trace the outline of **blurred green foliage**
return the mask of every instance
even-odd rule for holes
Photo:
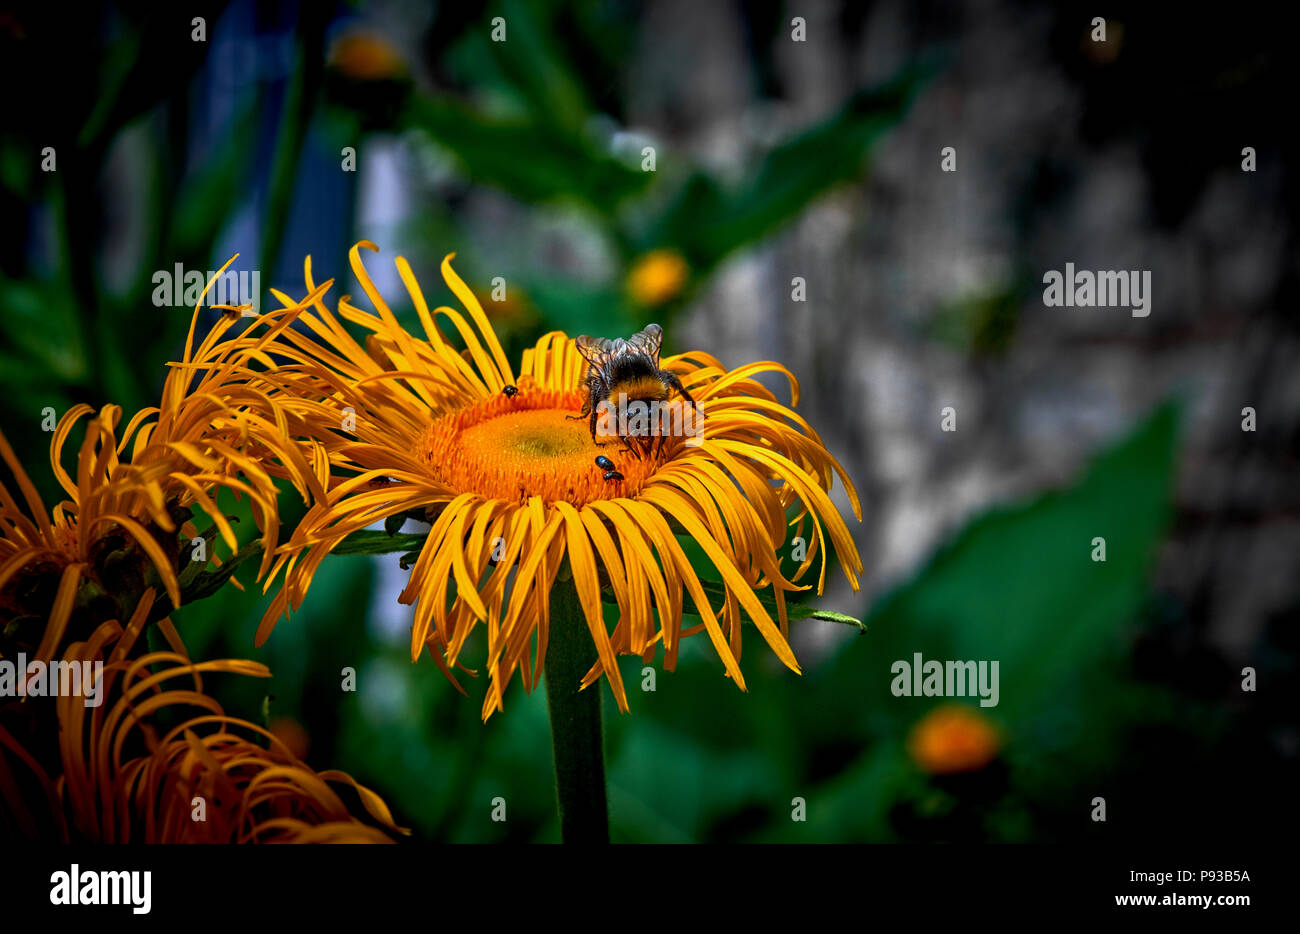
[[[556,282],[542,270],[528,269],[507,278],[520,282],[548,323],[571,332],[635,330],[656,317],[668,323],[726,257],[795,221],[816,198],[837,185],[862,177],[872,143],[898,121],[934,69],[910,66],[881,88],[855,94],[832,116],[782,142],[763,155],[738,183],[728,184],[655,145],[653,172],[641,150],[622,158],[610,152],[608,143],[595,137],[596,114],[587,112],[582,119],[556,120],[552,110],[527,109],[548,82],[569,85],[543,68],[535,73],[512,57],[507,81],[521,107],[495,112],[446,98],[414,97],[403,115],[403,125],[422,130],[452,153],[470,181],[498,188],[528,203],[570,203],[581,210],[617,259],[614,279],[592,283]],[[681,289],[658,308],[645,307],[622,286],[628,271],[640,257],[660,247],[677,251],[686,261],[689,275]],[[556,88],[553,93],[569,101],[569,94]]]

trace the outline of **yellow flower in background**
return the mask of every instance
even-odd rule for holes
[[[634,262],[627,276],[627,288],[632,297],[640,304],[649,307],[661,305],[680,294],[689,277],[689,266],[679,252],[666,248],[659,248],[644,254]]]
[[[0,797],[9,820],[23,837],[112,843],[392,842],[386,831],[354,817],[333,786],[345,786],[354,791],[371,819],[390,832],[402,833],[380,797],[340,771],[314,772],[266,729],[226,715],[217,701],[204,692],[202,676],[218,672],[269,678],[270,672],[258,662],[230,659],[193,663],[169,623],[166,629],[174,650],[129,657],[154,607],[154,590],[148,589],[124,629],[115,620],[102,623],[87,641],[72,643],[61,661],[74,664],[103,662],[97,706],[87,706],[85,696],[69,693],[53,698],[28,699],[28,705],[44,703],[56,706],[58,769],[52,776],[14,735],[15,711],[0,722]],[[195,712],[178,723],[173,716],[188,707]]]
[[[399,78],[406,74],[407,68],[405,60],[398,50],[385,38],[371,32],[349,32],[334,42],[327,59],[332,68],[349,78],[360,81],[373,81]]]
[[[349,535],[394,515],[418,515],[433,523],[399,600],[416,606],[412,635],[412,660],[427,647],[449,678],[476,630],[487,636],[483,662],[490,678],[482,716],[503,708],[503,691],[517,669],[528,691],[540,678],[548,640],[550,594],[559,574],[571,575],[598,659],[583,681],[585,687],[606,676],[621,710],[627,711],[626,691],[615,658],[624,653],[651,660],[662,643],[665,668],[674,669],[682,639],[705,631],[729,676],[744,689],[739,660],[746,619],[788,668],[800,670],[787,640],[786,593],[808,588],[798,583],[821,557],[817,589],[824,587],[827,549],[832,547],[854,588],[862,565],[844,522],[827,494],[837,473],[860,520],[860,508],[851,482],[795,408],[799,393],[793,375],[776,363],[756,363],[729,372],[707,353],[667,357],[662,365],[678,375],[703,414],[703,433],[689,445],[678,436],[638,459],[616,445],[595,445],[585,420],[574,420],[585,398],[578,388],[585,363],[568,336],[551,331],[525,352],[516,374],[477,300],[444,259],[441,274],[466,311],[430,307],[404,258],[395,261],[423,329],[423,338],[407,333],[372,283],[354,246],[350,265],[377,313],[366,312],[342,297],[335,316],[319,298],[308,258],[304,273],[314,310],[275,292],[287,310],[262,316],[278,336],[242,339],[284,363],[248,375],[266,389],[267,404],[288,419],[328,492],[314,501],[289,541],[278,549],[266,586],[279,588],[257,632],[260,645],[280,617],[300,606],[325,556]],[[806,535],[807,551],[789,579],[779,569],[780,553],[799,535]],[[791,383],[791,407],[751,378],[762,372],[778,372]],[[604,478],[596,455],[614,458],[624,479],[616,484]],[[618,611],[611,631],[604,618],[601,588],[607,588]],[[697,571],[678,536],[700,549],[707,575]],[[343,320],[366,331],[364,346],[350,335]],[[683,612],[695,612],[703,622],[683,629]],[[451,345],[439,324],[458,334],[464,350]],[[291,315],[300,327],[283,327]]]
[[[996,757],[1001,747],[1001,739],[997,731],[987,718],[971,707],[961,704],[946,704],[931,710],[913,729],[908,739],[908,749],[913,758],[921,768],[934,774],[947,774],[981,769]]]

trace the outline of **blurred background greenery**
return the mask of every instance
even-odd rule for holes
[[[10,92],[0,133],[0,388],[8,399],[0,423],[47,499],[55,501],[41,410],[113,402],[129,410],[153,403],[190,322],[189,309],[154,304],[154,273],[175,267],[213,271],[238,251],[236,270],[258,270],[262,285],[300,294],[303,256],[342,293],[356,294],[345,252],[361,236],[381,245],[373,276],[396,307],[404,296],[388,263],[397,252],[410,259],[431,301],[451,303],[435,276],[441,256],[456,250],[458,269],[484,301],[512,356],[549,328],[614,336],[660,320],[674,352],[716,320],[745,320],[718,281],[747,264],[773,264],[770,244],[801,236],[847,189],[851,226],[868,213],[872,159],[926,99],[942,107],[973,23],[940,5],[920,32],[845,6],[819,21],[855,38],[890,25],[901,32],[881,69],[846,70],[810,116],[782,112],[791,81],[783,59],[797,11],[777,3],[718,5],[735,36],[749,120],[685,132],[696,116],[646,104],[645,83],[666,70],[695,77],[692,93],[708,99],[715,75],[684,38],[707,29],[683,6],[601,0],[436,4],[196,3],[164,10],[124,0],[85,14],[73,30],[55,8],[0,9],[0,56]],[[605,704],[612,833],[616,841],[1055,841],[1233,834],[1295,816],[1289,793],[1296,777],[1294,602],[1234,656],[1198,626],[1197,593],[1152,573],[1185,515],[1177,493],[1197,393],[1170,380],[1053,479],[970,501],[899,573],[870,577],[863,595],[832,589],[827,606],[868,620],[866,634],[811,619],[794,624],[805,675],[797,678],[755,647],[744,659],[749,694],[737,692],[705,645],[687,644],[678,670],[632,696],[630,717]],[[301,610],[256,651],[251,642],[264,602],[252,586],[183,607],[173,618],[196,657],[251,657],[270,665],[273,683],[222,684],[228,711],[266,722],[316,768],[340,767],[381,793],[420,841],[558,840],[544,696],[511,689],[504,713],[481,725],[476,682],[464,700],[430,664],[410,665],[396,556],[335,558]],[[909,340],[988,372],[1014,352],[1038,277],[1023,251],[932,306]],[[1000,661],[1000,704],[944,718],[942,699],[893,697],[891,663],[922,657]],[[846,351],[831,365],[795,366],[832,451],[854,467],[867,462],[848,380],[871,363]],[[802,327],[824,351],[859,319],[887,319],[894,311],[870,302],[812,309]],[[869,498],[861,541],[868,564],[889,565],[888,544],[870,537],[880,505]],[[1043,27],[1068,71],[1080,48],[1059,35],[1068,10]],[[1040,163],[1027,188],[1050,198],[1060,181]],[[772,330],[764,338],[778,359],[807,353]],[[1242,658],[1261,669],[1259,692],[1240,691]],[[833,262],[816,228],[799,248]],[[1090,820],[1095,795],[1108,799],[1108,822]],[[357,670],[357,692],[339,690],[345,666]],[[1106,537],[1107,561],[1091,560],[1093,537]],[[640,685],[639,660],[627,659],[623,678]],[[495,797],[506,798],[508,820],[490,819]],[[789,293],[780,261],[770,291]]]

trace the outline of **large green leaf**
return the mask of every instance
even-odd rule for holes
[[[795,218],[811,201],[834,186],[861,176],[872,144],[888,129],[896,125],[933,69],[921,66],[907,68],[883,87],[857,93],[832,117],[773,148],[743,183],[727,189],[701,171],[694,172],[645,237],[645,247],[669,244],[682,251],[696,273],[710,268],[735,249],[766,236]]]
[[[17,360],[38,364],[51,377],[62,383],[74,383],[84,379],[87,371],[85,336],[77,326],[74,300],[60,281],[43,282],[35,279],[10,279],[0,276],[0,306],[4,312],[0,317],[0,332],[5,338],[7,352],[17,350],[12,356]],[[6,367],[3,375],[6,382],[17,382],[16,374]]]
[[[554,30],[554,11],[545,9],[534,0],[502,0],[501,13],[508,25],[508,42],[495,42],[490,40],[485,29],[472,33],[476,47],[493,58],[503,76],[529,104],[530,113],[547,115],[548,120],[579,131],[590,113],[580,78],[566,59]]]
[[[453,99],[416,97],[412,99],[405,118],[406,124],[426,131],[458,159],[465,173],[472,181],[498,187],[527,202],[543,202],[558,199],[575,200],[602,214],[611,212],[618,203],[642,190],[653,177],[606,154],[581,134],[567,132],[540,118],[488,117]]]
[[[996,510],[973,521],[911,581],[879,603],[867,622],[889,648],[888,657],[874,660],[883,669],[872,679],[882,696],[888,691],[887,665],[894,659],[912,660],[911,651],[922,651],[924,659],[998,661],[1002,688],[998,715],[1005,719],[1036,709],[1045,693],[1062,686],[1066,678],[1093,665],[1107,648],[1119,646],[1120,627],[1134,620],[1143,599],[1150,565],[1168,519],[1177,417],[1176,406],[1167,403],[1120,444],[1098,456],[1080,483],[1069,490],[1047,494],[1027,504]],[[1094,560],[1096,538],[1105,540],[1105,561]]]
[[[572,335],[584,334],[631,333],[635,328],[635,319],[622,292],[613,286],[595,285],[552,278],[542,279],[528,280],[525,286],[529,298],[543,314],[548,325]]]

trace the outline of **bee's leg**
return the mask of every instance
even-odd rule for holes
[[[597,397],[597,391],[595,386],[589,378],[586,382],[588,397],[584,402],[581,411],[576,415],[567,415],[566,419],[575,420],[590,417],[589,429],[593,440],[596,444],[600,444],[595,437],[595,428],[597,415],[595,408]]]
[[[566,415],[565,418],[571,420],[575,420],[585,418],[589,413],[591,406],[590,400],[584,401],[582,410],[577,415]]]
[[[694,404],[694,400],[684,387],[678,376],[670,371],[660,369],[657,375],[660,380],[678,393],[688,402]]]
[[[603,446],[603,442],[596,440],[596,428],[598,416],[598,410],[600,390],[594,384],[589,387],[589,397],[584,406],[584,414],[589,414],[589,428],[593,442]]]
[[[681,381],[676,375],[669,371],[660,369],[658,373],[659,378],[672,389],[679,393],[685,401],[694,407],[696,405],[695,401],[683,385]],[[697,409],[693,414],[696,418],[701,417],[701,413]]]

